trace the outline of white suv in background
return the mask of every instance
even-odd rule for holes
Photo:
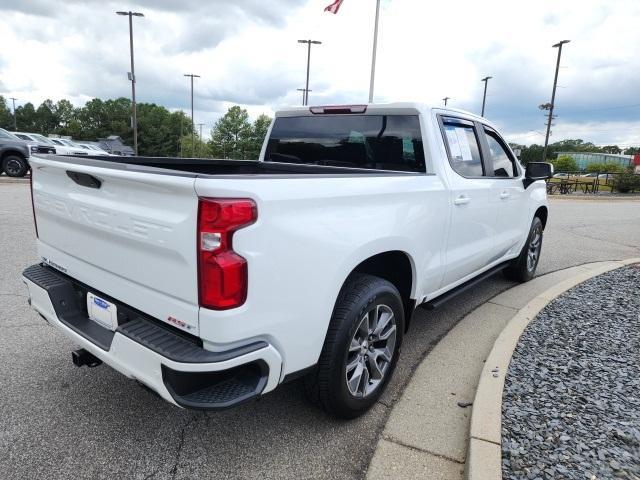
[[[48,138],[40,134],[25,132],[15,132],[14,134],[19,138],[28,142],[33,142],[54,147],[57,154],[62,155],[86,155],[87,153],[82,149],[78,147],[71,147],[60,141],[56,141],[61,139]]]
[[[59,154],[66,155],[87,155],[89,154],[86,149],[69,140],[61,138],[53,138],[49,137],[49,140],[55,144]]]
[[[93,144],[83,143],[78,143],[76,144],[88,151],[89,155],[102,156],[110,156],[112,155],[108,152]]]

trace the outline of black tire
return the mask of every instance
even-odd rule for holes
[[[524,245],[519,256],[511,262],[511,264],[503,271],[506,278],[519,282],[526,282],[530,280],[534,277],[541,251],[543,238],[543,225],[541,219],[536,216],[533,219],[527,240]],[[535,258],[531,258],[533,254]]]
[[[24,177],[29,169],[29,165],[26,159],[18,155],[11,154],[3,158],[2,164],[2,170],[10,177]]]
[[[395,286],[386,280],[371,275],[353,274],[346,282],[337,299],[319,360],[317,369],[305,378],[305,391],[310,399],[321,406],[328,413],[341,418],[352,419],[364,413],[373,406],[382,393],[394,371],[403,337],[405,320],[401,296]],[[380,325],[385,322],[396,327],[394,332],[390,326],[383,328],[377,334],[365,333],[364,326],[366,316],[367,327],[371,324]],[[373,374],[362,374],[356,385],[355,380],[356,372],[360,366]],[[353,345],[362,332],[365,338],[354,351]],[[358,366],[352,370],[351,381],[348,385],[349,373],[347,369],[356,362]],[[386,350],[393,340],[393,351]],[[384,360],[391,352],[390,361]],[[362,386],[362,395],[356,391]],[[356,389],[355,395],[350,389]],[[382,378],[376,378],[380,373]],[[382,350],[385,354],[379,355]]]

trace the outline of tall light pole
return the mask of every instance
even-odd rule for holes
[[[563,45],[570,42],[570,40],[563,40],[552,46],[554,48],[558,48],[558,52],[554,80],[551,101],[549,107],[549,112],[544,146],[543,155],[542,161],[546,161],[546,157],[550,132],[551,124],[553,118],[553,114],[557,82],[560,63],[562,50]]]
[[[308,105],[309,82],[310,68],[310,60],[311,44],[320,44],[323,42],[309,39],[307,40],[298,40],[298,43],[307,44],[308,50],[307,60],[306,79],[306,84],[305,88],[303,105]]]
[[[190,77],[191,97],[191,110],[192,132],[192,154],[196,153],[195,152],[195,133],[194,112],[194,99],[193,92],[194,78],[200,78],[200,76],[196,74],[184,74],[185,77]]]
[[[377,48],[378,26],[379,20],[380,0],[377,0],[376,4],[376,8],[374,29],[374,33],[372,53],[371,71],[370,82],[369,96],[368,103],[373,103],[374,87],[375,74],[376,56]]]
[[[130,54],[131,68],[130,77],[132,92],[132,121],[134,146],[134,150],[136,157],[138,154],[137,124],[137,113],[135,91],[135,87],[136,79],[135,77],[134,62],[133,29],[132,16],[143,17],[143,13],[128,11],[117,11],[116,14],[121,15],[128,16],[129,22],[130,50]]]
[[[447,106],[447,103],[450,98],[451,97],[444,97],[442,100],[444,101],[444,105]]]
[[[13,103],[13,111],[14,127],[14,131],[17,131],[17,122],[16,113],[15,102],[17,99],[18,98],[10,97]]]
[[[485,108],[486,100],[487,88],[488,80],[493,78],[490,76],[488,76],[480,80],[485,83],[484,84],[484,92],[483,96],[482,107],[481,116],[484,117]]]
[[[298,88],[297,91],[301,91],[302,93],[302,103],[303,107],[305,105],[305,101],[307,94],[308,91],[312,91],[313,90],[308,90],[305,88]]]
[[[202,136],[202,127],[206,124],[204,123],[200,123],[196,124],[199,126],[199,138],[200,142],[199,155],[202,156],[202,145],[203,141]]]

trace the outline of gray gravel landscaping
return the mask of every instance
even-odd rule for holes
[[[640,479],[640,266],[634,265],[608,272],[575,287],[559,297],[542,310],[526,329],[513,355],[507,375],[503,397],[502,427],[503,477],[510,479]]]

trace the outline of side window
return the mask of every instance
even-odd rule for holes
[[[493,176],[498,177],[513,177],[517,176],[517,168],[514,161],[498,135],[491,130],[485,128],[486,139],[488,144],[493,165]]]
[[[479,145],[474,126],[463,121],[459,122],[453,119],[443,119],[444,138],[448,148],[449,160],[452,167],[457,173],[465,177],[479,177],[484,175],[483,165],[480,153]]]

